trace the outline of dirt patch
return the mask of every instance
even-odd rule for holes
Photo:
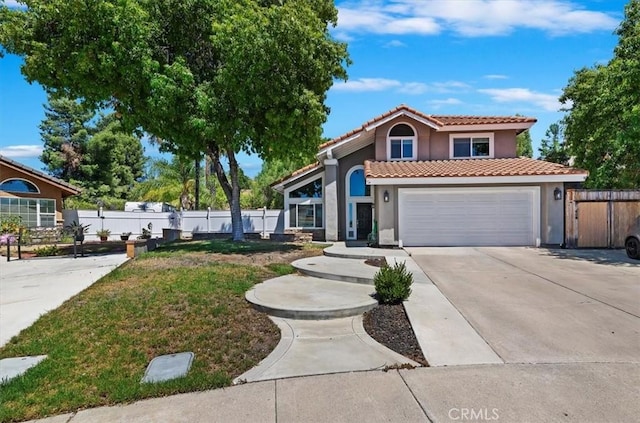
[[[387,263],[385,258],[383,257],[379,257],[381,258],[372,258],[365,260],[365,264],[376,267],[382,267],[386,265]]]
[[[417,340],[402,304],[392,305],[386,305],[382,304],[364,314],[364,327],[367,333],[377,341],[392,350],[423,365],[428,366],[428,362],[425,358]]]

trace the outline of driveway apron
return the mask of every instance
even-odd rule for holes
[[[640,363],[640,319],[637,314],[638,284],[640,280],[640,266],[615,262],[561,259],[543,249],[515,248],[415,248],[408,251],[430,278],[505,362],[510,363],[622,362]]]

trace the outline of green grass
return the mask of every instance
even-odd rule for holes
[[[328,245],[322,244],[305,244],[283,243],[277,243],[265,240],[250,240],[242,242],[235,242],[228,240],[204,240],[200,241],[181,241],[168,244],[162,245],[156,250],[159,253],[172,253],[176,252],[180,253],[195,252],[226,254],[248,254],[289,251],[298,251],[318,249],[325,249]]]
[[[199,253],[205,244],[208,252],[240,251],[250,255],[262,251],[270,259],[269,253],[300,247],[302,256],[311,254],[305,247],[250,242],[237,246],[228,242],[208,241],[172,244],[133,261],[113,272],[57,309],[43,316],[33,325],[0,349],[0,358],[46,354],[49,358],[23,376],[2,385],[0,389],[0,421],[16,421],[73,411],[78,409],[133,401],[144,398],[228,386],[233,379],[252,367],[272,351],[279,339],[279,331],[266,316],[253,310],[244,299],[244,294],[252,285],[270,277],[289,273],[294,269],[286,263],[242,264],[219,260],[224,255]],[[140,380],[150,360],[155,356],[192,350],[196,356],[189,374],[184,378],[160,384],[141,384]],[[246,261],[255,262],[253,255]]]

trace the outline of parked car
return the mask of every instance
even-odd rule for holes
[[[625,240],[625,247],[627,255],[631,258],[640,260],[640,225],[628,234]]]

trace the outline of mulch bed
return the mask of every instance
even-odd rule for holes
[[[378,342],[392,350],[425,366],[429,365],[423,354],[404,309],[403,304],[391,305],[381,304],[372,310],[364,314],[364,327],[367,333]]]

